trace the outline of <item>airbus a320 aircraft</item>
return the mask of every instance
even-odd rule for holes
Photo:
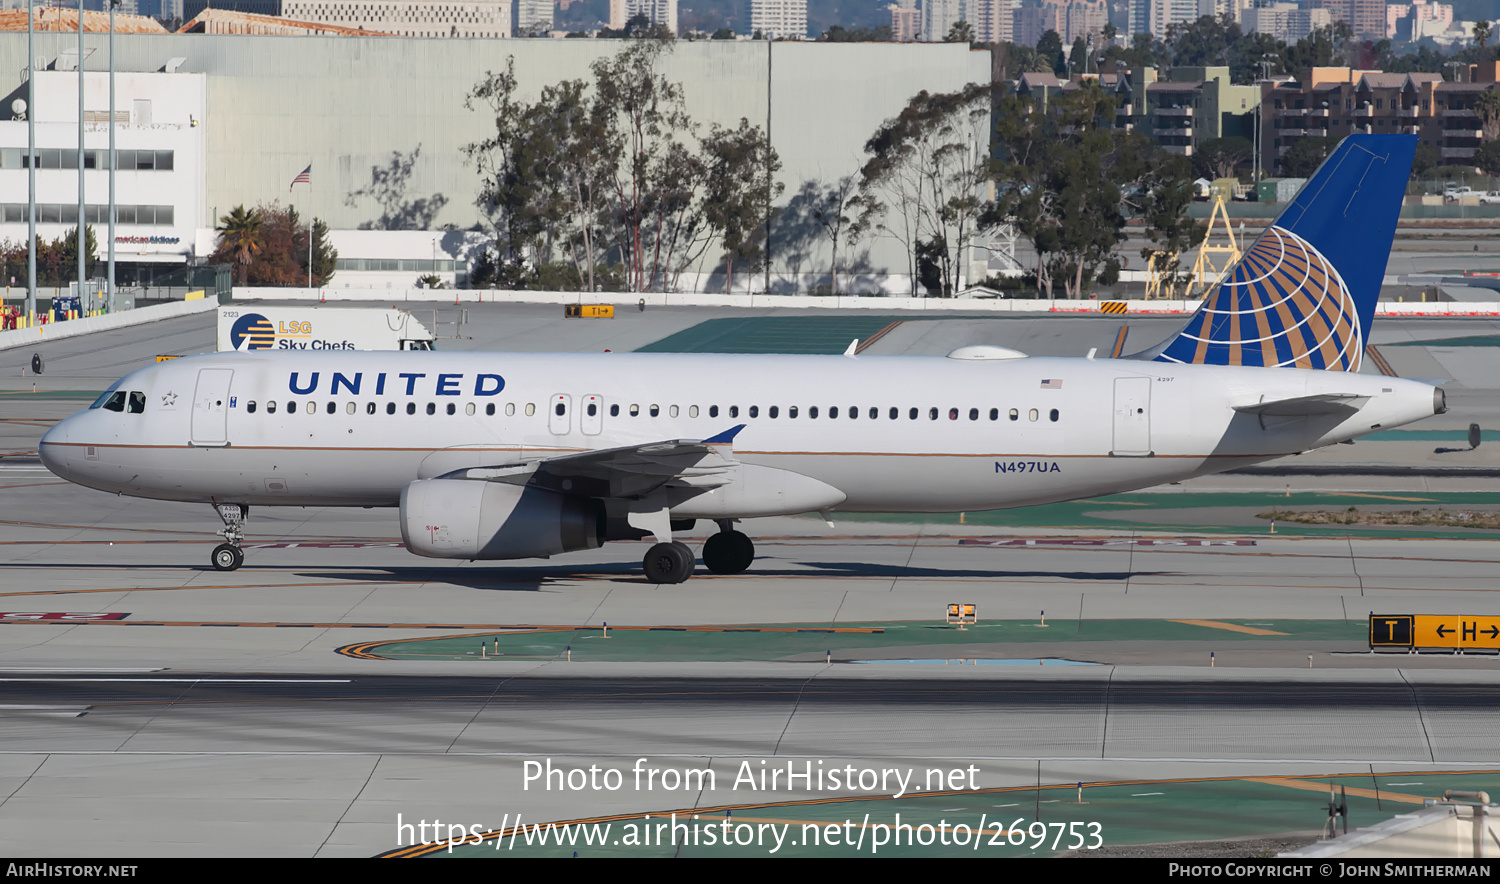
[[[821,356],[383,352],[235,352],[177,359],[129,373],[83,412],[59,422],[40,442],[40,458],[56,475],[96,489],[132,496],[212,504],[226,527],[211,560],[222,571],[241,566],[245,522],[250,506],[397,506],[406,548],[421,556],[474,560],[546,557],[621,539],[655,538],[644,559],[645,575],[656,584],[684,582],[695,568],[693,552],[672,534],[709,518],[721,528],[701,548],[705,566],[716,574],[741,573],[753,563],[753,542],[733,526],[746,518],[800,513],[979,511],[1085,498],[1165,483],[1294,454],[1445,412],[1444,391],[1427,383],[1358,373],[1413,156],[1416,137],[1355,135],[1346,139],[1222,281],[1178,335],[1150,351],[1122,359],[1042,358],[989,346],[966,347],[942,357]]]

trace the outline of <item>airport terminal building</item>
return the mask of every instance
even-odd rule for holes
[[[465,97],[484,77],[514,59],[522,100],[533,100],[544,86],[568,79],[589,79],[591,64],[622,49],[616,40],[487,40],[360,36],[116,35],[116,137],[119,151],[117,253],[123,265],[190,263],[212,252],[216,220],[233,209],[277,202],[329,223],[342,264],[333,285],[411,287],[423,267],[459,283],[487,222],[475,201],[481,181],[462,148],[493,133],[493,120],[465,105]],[[663,74],[683,87],[687,109],[699,127],[736,126],[742,118],[767,130],[782,163],[783,204],[807,182],[829,185],[858,172],[865,159],[864,142],[919,91],[948,92],[989,78],[989,56],[960,44],[835,44],[746,41],[679,41],[661,63]],[[72,229],[77,215],[77,34],[47,32],[36,36],[39,237],[49,241]],[[27,171],[22,167],[28,127],[14,100],[26,97],[27,39],[25,33],[0,33],[0,70],[13,71],[4,91],[7,116],[0,124],[0,239],[26,241]],[[85,219],[101,218],[109,197],[103,152],[108,143],[107,34],[84,35]],[[828,275],[831,258],[826,239],[806,231],[781,243],[773,226],[769,269],[750,282],[757,288],[806,292]],[[872,274],[905,274],[906,255],[899,243],[874,237],[866,263]],[[711,248],[698,265],[698,288],[724,285],[710,278],[720,257]],[[409,230],[408,236],[360,237],[342,231]],[[292,183],[310,167],[309,183]]]

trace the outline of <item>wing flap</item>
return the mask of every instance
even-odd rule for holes
[[[464,478],[538,487],[563,493],[604,498],[637,498],[665,487],[708,489],[728,484],[730,470],[739,464],[733,457],[732,440],[744,425],[738,426],[705,440],[671,440],[567,454],[509,465],[465,468],[448,474],[443,478]]]

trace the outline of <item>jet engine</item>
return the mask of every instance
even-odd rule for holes
[[[536,488],[470,479],[434,479],[413,481],[401,492],[400,518],[403,541],[410,552],[427,557],[469,559],[509,559],[541,557],[600,546],[606,535],[606,515],[602,503],[590,498],[574,497]]]

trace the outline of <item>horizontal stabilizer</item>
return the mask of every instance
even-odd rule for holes
[[[1350,394],[1317,394],[1306,396],[1268,401],[1233,407],[1236,412],[1266,416],[1280,416],[1284,417],[1299,416],[1351,414],[1359,410],[1369,399],[1368,395]]]

